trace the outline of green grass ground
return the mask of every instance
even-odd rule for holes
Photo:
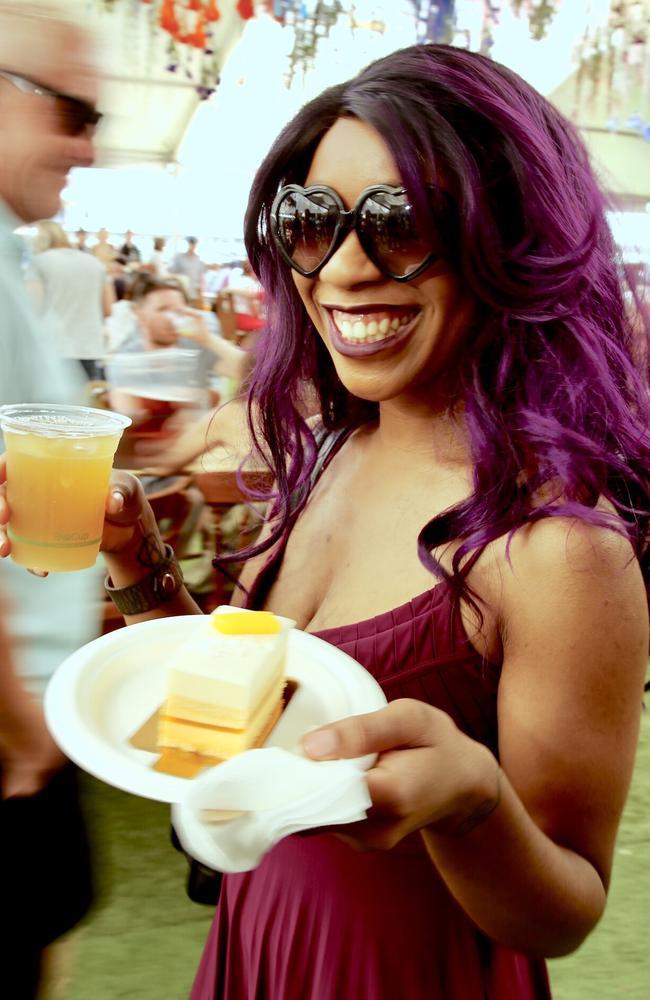
[[[72,980],[65,994],[65,1000],[186,1000],[211,919],[211,908],[191,903],[185,893],[186,862],[169,844],[169,812],[166,806],[127,795],[88,778],[85,785],[97,852],[100,898],[94,913],[73,937],[74,959]],[[577,954],[550,964],[554,1000],[646,1000],[650,995],[650,946],[647,929],[647,915],[650,910],[650,716],[644,717],[634,779],[618,841],[612,888],[605,918]]]
[[[650,996],[650,939],[648,934],[650,906],[650,713],[642,719],[641,735],[634,776],[616,847],[614,868],[607,909],[601,922],[579,951],[568,957],[550,963],[554,1000],[612,1000],[619,997],[623,1000],[647,1000]]]
[[[186,1000],[210,924],[213,908],[191,902],[185,892],[187,865],[185,858],[171,846],[169,807],[121,792],[91,778],[85,778],[84,788],[96,857],[98,901],[94,911],[72,938],[72,980],[64,994],[66,1000]]]

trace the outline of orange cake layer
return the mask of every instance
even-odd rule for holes
[[[251,715],[249,711],[243,710],[241,705],[234,706],[221,703],[212,703],[182,694],[169,692],[163,707],[163,712],[165,716],[194,723],[217,727],[221,729],[232,730],[244,730],[250,725]],[[278,681],[283,682],[282,672],[279,677],[277,671],[274,671],[265,690],[262,686],[259,692],[257,705],[265,703],[272,692],[277,689]]]
[[[160,749],[171,747],[220,758],[229,757],[250,748],[255,744],[269,717],[277,708],[281,708],[281,701],[285,681],[283,677],[274,683],[264,700],[244,728],[225,728],[186,717],[168,715],[168,705],[164,706],[159,720],[158,745]]]
[[[159,758],[153,766],[153,770],[184,778],[192,778],[208,767],[212,767],[220,763],[225,759],[171,747],[162,748]],[[278,704],[252,746],[256,748],[263,745],[281,716],[284,706],[284,701]]]

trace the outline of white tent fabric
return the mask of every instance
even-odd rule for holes
[[[149,163],[163,166],[175,162],[178,146],[200,102],[197,85],[201,83],[201,54],[187,46],[177,46],[177,55],[170,54],[171,37],[152,22],[156,9],[146,4],[122,1],[107,6],[97,0],[63,0],[63,4],[77,20],[82,16],[94,33],[97,40],[103,79],[102,108],[107,114],[97,137],[97,163],[102,166]],[[240,35],[244,24],[236,8],[236,0],[221,0],[219,20],[212,25],[214,57],[217,73],[221,70]],[[176,72],[169,72],[167,66],[177,64]]]
[[[297,66],[288,88],[287,73],[295,33],[261,10],[244,24],[235,9],[235,0],[220,0],[221,17],[215,37],[221,65],[221,84],[209,100],[202,102],[184,72],[167,73],[164,36],[154,41],[146,18],[147,6],[115,2],[111,13],[95,13],[102,37],[108,39],[104,55],[106,71],[105,101],[109,115],[108,127],[98,138],[98,164],[120,169],[84,171],[72,176],[66,195],[66,224],[94,230],[103,224],[115,232],[129,228],[141,233],[192,233],[205,238],[217,235],[225,239],[222,256],[240,255],[243,218],[250,185],[256,169],[278,132],[299,106],[328,86],[346,79],[375,58],[416,41],[416,21],[411,0],[355,0],[356,29],[345,12],[318,45],[315,62],[308,73]],[[517,71],[545,95],[556,92],[575,69],[575,49],[587,22],[607,18],[610,0],[576,0],[560,5],[543,43],[532,41],[526,17],[515,15],[509,5],[502,3],[491,55]],[[457,43],[479,47],[485,6],[475,0],[456,0]],[[628,185],[618,184],[618,190],[635,190],[639,183],[631,176]],[[603,163],[603,178],[612,173],[611,163]],[[640,178],[650,177],[650,170],[641,164]],[[612,139],[605,135],[599,145]],[[384,30],[374,30],[383,21]]]

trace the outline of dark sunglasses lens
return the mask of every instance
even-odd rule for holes
[[[334,199],[325,192],[310,192],[288,191],[275,210],[278,235],[284,249],[296,266],[304,272],[311,272],[323,261],[331,247],[336,235],[339,216],[339,209]]]
[[[404,278],[416,270],[433,252],[432,240],[418,228],[415,218],[415,211],[410,204],[406,193],[383,191],[375,191],[368,195],[360,207],[358,213],[358,231],[360,240],[366,252],[382,270],[391,275]]]
[[[94,130],[101,116],[82,102],[62,96],[56,98],[57,111],[62,128],[65,134],[72,137],[80,136],[88,129]]]

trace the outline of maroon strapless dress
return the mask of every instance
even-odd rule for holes
[[[255,871],[224,877],[220,900],[191,994],[191,1000],[455,1000],[547,1000],[550,996],[545,964],[494,944],[477,929],[448,892],[417,835],[410,836],[389,852],[358,853],[330,835],[289,836],[269,852]],[[497,751],[496,699],[500,668],[481,659],[467,639],[447,586],[443,583],[398,609],[360,623],[316,633],[354,657],[377,678],[389,700],[402,697],[418,698],[447,712],[468,735]]]
[[[345,845],[331,833],[288,836],[271,850],[254,871],[225,876],[215,916],[189,1000],[550,1000],[546,963],[514,952],[491,941],[473,923],[450,894],[417,835],[411,835],[390,851],[361,853]],[[468,641],[449,587],[443,582],[401,607],[362,622],[314,633],[352,656],[376,678],[389,700],[405,697],[421,700],[448,713],[462,730],[497,754],[497,692],[501,666],[484,661]],[[268,561],[249,595],[249,606],[261,606],[280,565],[282,549]]]

